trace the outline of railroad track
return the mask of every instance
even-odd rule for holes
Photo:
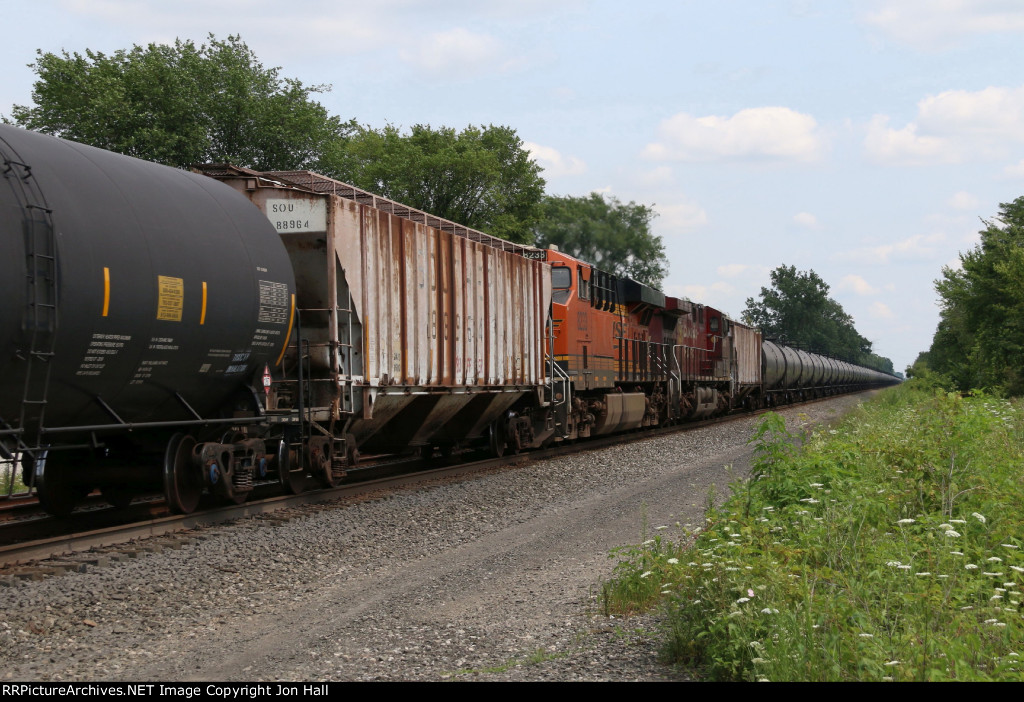
[[[757,416],[771,410],[758,410],[650,430],[609,436],[517,454],[473,460],[470,452],[444,460],[446,464],[428,468],[438,462],[420,458],[401,462],[391,461],[356,469],[342,485],[293,495],[269,494],[271,485],[257,486],[253,499],[242,504],[213,506],[185,515],[172,514],[160,498],[144,498],[133,503],[128,509],[82,508],[70,518],[60,519],[49,517],[29,518],[0,524],[0,583],[19,577],[42,577],[69,569],[83,569],[109,558],[120,558],[125,552],[130,557],[161,545],[146,545],[156,537],[166,538],[167,547],[175,547],[195,534],[216,525],[244,518],[261,518],[278,523],[303,515],[306,509],[327,503],[358,499],[381,491],[451,479],[482,472],[610,446]],[[824,398],[785,406],[789,408],[815,404],[832,398]],[[99,555],[83,556],[88,551]]]

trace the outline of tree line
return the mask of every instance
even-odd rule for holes
[[[762,287],[759,298],[748,298],[742,317],[744,322],[761,329],[765,337],[798,348],[843,359],[849,362],[891,374],[894,372],[892,361],[873,352],[872,343],[856,330],[853,319],[838,302],[827,295],[831,287],[814,271],[797,271],[795,266],[781,265],[770,273],[771,287]]]
[[[202,44],[177,39],[173,45],[152,44],[114,52],[54,53],[39,51],[31,67],[37,76],[32,92],[33,106],[13,106],[8,123],[182,169],[198,163],[228,163],[257,170],[311,170],[456,222],[519,243],[557,246],[610,272],[659,288],[668,268],[662,239],[651,231],[654,207],[592,194],[586,197],[546,195],[542,169],[532,158],[514,129],[506,126],[468,126],[462,130],[418,124],[404,131],[393,125],[374,127],[332,115],[316,98],[330,90],[328,85],[305,85],[299,80],[282,76],[279,68],[266,68],[238,35],[221,40],[212,35]]]
[[[514,129],[507,126],[468,126],[463,129],[416,124],[405,130],[390,124],[378,128],[333,115],[316,99],[330,90],[329,85],[307,85],[263,64],[239,36],[217,39],[212,33],[204,44],[178,39],[172,45],[151,44],[114,52],[54,53],[37,51],[31,106],[13,105],[8,123],[181,169],[200,163],[228,163],[257,170],[310,170],[511,241],[543,247],[555,246],[606,271],[658,288],[669,270],[663,240],[651,231],[655,208],[594,193],[582,197],[547,195],[541,167],[532,158]],[[783,266],[772,273],[772,289],[762,289],[762,301],[748,300],[744,318],[783,342],[891,372],[892,363],[871,353],[871,343],[857,333],[849,316],[827,294],[829,287],[812,271],[805,273]]]
[[[964,392],[979,389],[1012,396],[1024,395],[1024,195],[1009,203],[1001,203],[999,213],[993,220],[984,220],[979,242],[971,251],[960,254],[960,268],[944,267],[941,278],[934,282],[940,304],[940,319],[929,350],[920,354],[908,371],[908,375],[932,380],[938,385]]]

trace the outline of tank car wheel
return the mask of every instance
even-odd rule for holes
[[[299,494],[305,490],[306,473],[301,466],[293,470],[292,453],[287,439],[282,439],[278,444],[276,460],[280,485],[291,494]]]
[[[124,509],[128,507],[134,498],[134,492],[125,488],[117,486],[108,486],[99,488],[104,499],[113,507],[117,509]]]
[[[505,454],[507,440],[501,419],[491,423],[488,430],[489,446],[491,455],[497,458],[501,458]]]
[[[203,488],[202,478],[192,461],[192,452],[197,443],[195,437],[177,432],[168,443],[164,459],[163,474],[164,493],[171,512],[189,514],[197,508]]]
[[[79,502],[88,494],[89,490],[73,482],[71,466],[55,456],[43,454],[35,466],[35,485],[38,499],[45,512],[57,517],[68,516]]]

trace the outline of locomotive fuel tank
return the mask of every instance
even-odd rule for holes
[[[186,419],[218,411],[231,395],[279,360],[290,332],[295,282],[289,258],[274,228],[252,204],[230,188],[206,177],[0,124],[0,267],[0,417],[8,435],[49,427],[109,426]]]

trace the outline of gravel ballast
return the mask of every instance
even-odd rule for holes
[[[685,680],[689,675],[658,663],[657,613],[623,620],[602,615],[597,594],[614,567],[609,550],[638,542],[656,526],[699,525],[711,484],[719,494],[749,469],[749,439],[756,419],[746,419],[508,469],[465,480],[382,494],[325,508],[303,508],[268,519],[252,519],[196,532],[192,543],[38,581],[20,581],[0,590],[6,614],[0,624],[1,675],[5,681],[173,681],[530,680],[598,681]],[[858,394],[782,411],[790,428],[837,418],[866,397]]]

